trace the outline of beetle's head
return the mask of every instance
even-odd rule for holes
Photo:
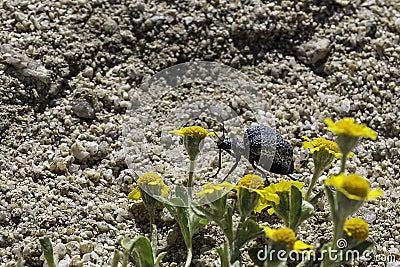
[[[232,148],[232,139],[230,138],[225,138],[223,139],[219,139],[219,141],[217,141],[217,146],[219,149],[226,150],[231,150]]]

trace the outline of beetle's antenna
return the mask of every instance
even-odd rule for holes
[[[222,121],[222,129],[223,127],[222,132],[223,132],[222,139],[225,139],[225,132],[224,121]]]
[[[222,142],[223,138],[220,138],[217,134],[217,132],[213,131],[214,135],[219,139],[219,142]]]
[[[223,148],[219,147],[219,152],[218,165],[218,169],[216,173],[215,173],[213,177],[217,177],[217,176],[220,171],[222,167],[222,149]],[[225,137],[224,121],[222,121],[222,127],[223,125],[222,133],[223,131],[222,137],[221,139],[215,132],[214,132],[218,139],[219,139],[219,143],[222,143]]]

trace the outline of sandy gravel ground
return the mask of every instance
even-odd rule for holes
[[[377,243],[371,259],[363,259],[355,266],[400,266],[400,211],[399,207],[400,123],[400,0],[254,1],[195,1],[63,0],[59,1],[3,0],[0,5],[0,266],[14,266],[18,255],[22,255],[27,266],[42,266],[44,262],[38,239],[47,234],[52,240],[61,266],[107,266],[121,239],[148,233],[150,227],[142,205],[127,200],[126,196],[135,185],[133,171],[157,170],[170,183],[181,183],[187,163],[178,139],[167,134],[168,130],[190,123],[201,123],[205,128],[220,130],[218,122],[224,120],[231,133],[240,135],[245,128],[257,124],[272,124],[295,148],[295,171],[301,180],[308,184],[313,164],[301,147],[301,135],[332,137],[323,124],[323,118],[353,117],[379,132],[377,141],[362,140],[347,168],[369,178],[373,188],[380,187],[386,195],[363,206],[358,214],[368,222],[371,230],[370,239]],[[193,61],[207,61],[229,68],[226,82],[216,76],[187,79],[189,74],[173,72],[167,76],[182,79],[156,84],[149,89],[143,83],[166,68]],[[164,212],[158,220],[160,249],[168,251],[162,266],[181,266],[185,258],[185,247],[175,222]],[[218,266],[218,258],[214,248],[221,245],[222,237],[217,228],[211,225],[195,236],[194,266]],[[317,245],[329,239],[332,227],[326,203],[321,202],[316,216],[301,226],[300,238]],[[211,141],[204,146],[207,152],[199,164],[198,185],[202,184],[217,166],[215,146]],[[232,81],[242,74],[253,86],[239,86]],[[234,175],[252,170],[244,160]],[[260,221],[267,223],[277,220],[262,214]],[[224,154],[224,167],[228,168],[233,160]],[[217,111],[206,113],[211,104]],[[244,263],[252,267],[245,255]],[[200,74],[208,68],[203,65]]]

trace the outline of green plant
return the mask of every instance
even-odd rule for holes
[[[39,240],[40,243],[42,248],[44,257],[49,267],[56,267],[58,262],[57,258],[54,254],[53,251],[53,247],[49,237],[46,236],[40,239]]]
[[[366,240],[369,232],[368,225],[360,218],[347,219],[356,212],[366,200],[374,199],[383,194],[379,189],[371,190],[368,181],[364,178],[356,174],[345,174],[347,158],[352,155],[352,151],[361,137],[376,139],[376,133],[364,125],[355,123],[353,119],[345,118],[335,124],[330,119],[324,120],[328,125],[328,129],[338,134],[336,142],[320,138],[313,140],[305,137],[304,148],[310,149],[315,166],[311,181],[306,192],[303,191],[305,184],[297,181],[288,181],[282,180],[265,187],[262,178],[256,175],[245,175],[236,185],[225,182],[218,184],[208,184],[204,186],[203,190],[194,197],[191,188],[193,182],[195,161],[201,150],[201,142],[207,136],[213,134],[196,125],[172,131],[183,137],[183,142],[190,159],[189,172],[187,186],[176,186],[176,196],[168,199],[165,194],[161,194],[164,184],[159,182],[153,182],[152,186],[159,186],[157,195],[152,190],[153,198],[166,207],[179,224],[183,236],[188,250],[185,267],[190,266],[192,257],[192,236],[209,221],[214,221],[223,231],[225,238],[225,242],[223,246],[217,249],[223,267],[241,266],[241,250],[249,241],[261,237],[265,239],[265,247],[252,247],[248,253],[257,266],[287,266],[290,253],[296,253],[300,256],[295,260],[290,260],[290,267],[294,264],[299,267],[309,264],[324,266],[336,266],[355,259],[350,257],[344,257],[343,253],[351,251],[357,251],[361,253],[372,246],[372,242]],[[313,246],[305,243],[297,239],[296,235],[298,227],[315,213],[314,207],[319,198],[323,196],[324,192],[329,203],[334,227],[332,242],[327,243],[316,251]],[[340,173],[325,180],[324,185],[325,190],[311,197],[314,188],[318,179],[331,164],[335,157],[340,159],[341,164]],[[270,214],[275,213],[282,221],[284,226],[277,229],[259,225],[257,221],[257,214],[266,210]],[[334,251],[338,251],[343,255],[333,260],[329,256]],[[349,246],[339,248],[338,243],[341,239],[345,240]],[[235,224],[232,217],[237,210],[239,217],[239,222]],[[228,193],[233,190],[236,194],[236,200],[228,198]],[[279,257],[272,253],[277,250],[285,253],[284,257]],[[260,252],[270,256],[260,259]],[[129,241],[128,252],[133,243]],[[150,250],[149,245],[142,248]],[[316,259],[317,255],[322,259]]]
[[[119,263],[122,257],[122,267],[126,267],[132,254],[140,267],[157,267],[167,252],[163,252],[157,255],[157,231],[156,226],[153,226],[151,242],[146,237],[142,236],[137,237],[133,239],[127,238],[122,239],[121,244],[124,249],[123,255],[117,251],[114,252],[113,262],[112,267],[118,267]]]

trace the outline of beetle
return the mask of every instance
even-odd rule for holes
[[[219,150],[219,167],[217,173],[213,176],[217,176],[221,168],[222,162],[221,156],[222,150],[227,152],[235,158],[235,162],[223,180],[225,180],[236,168],[242,156],[248,160],[252,167],[261,173],[266,178],[266,174],[260,167],[269,172],[291,176],[294,170],[293,148],[289,142],[283,139],[283,137],[275,130],[267,126],[255,126],[245,130],[242,140],[231,138],[225,138],[225,132],[224,127],[222,138],[218,137],[217,146]],[[266,179],[268,185],[269,183],[267,179]]]

